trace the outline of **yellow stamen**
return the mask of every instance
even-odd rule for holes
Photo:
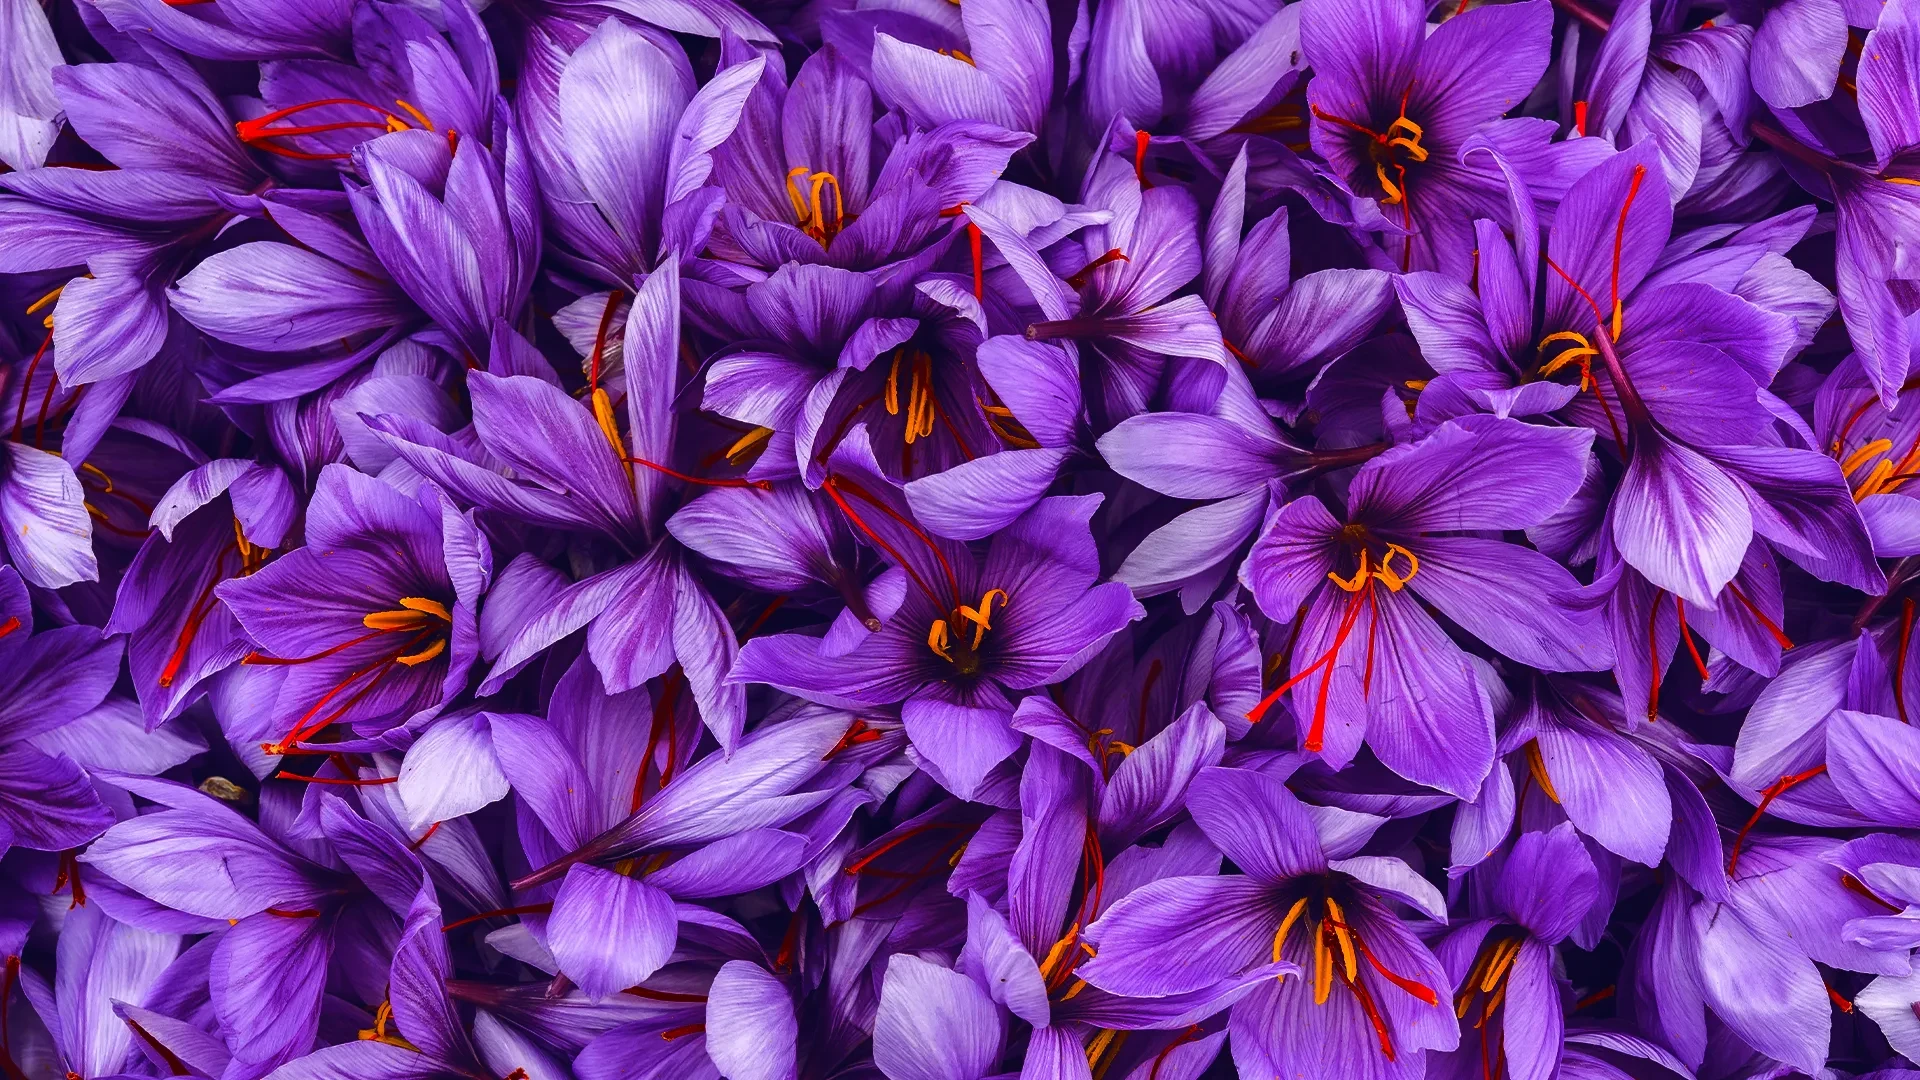
[[[798,222],[802,226],[807,225],[809,220],[808,204],[805,196],[795,182],[796,178],[809,174],[811,170],[805,166],[794,166],[787,174],[787,192]]]
[[[1331,951],[1327,938],[1328,927],[1323,922],[1314,931],[1314,992],[1316,1005],[1323,1005],[1327,1001],[1330,991],[1333,973]]]
[[[1112,1029],[1101,1029],[1088,1044],[1086,1056],[1090,1067],[1099,1059],[1113,1041],[1118,1032]]]
[[[1380,201],[1391,206],[1404,200],[1404,192],[1387,177],[1385,166],[1381,164],[1376,164],[1376,171],[1377,179],[1388,196]]]
[[[401,607],[409,610],[427,613],[447,622],[451,623],[451,617],[447,608],[439,602],[431,599],[419,597],[403,597],[400,601]]]
[[[357,1031],[358,1038],[362,1041],[375,1041],[417,1052],[419,1049],[398,1034],[389,1034],[386,1029],[392,1018],[390,1001],[383,1001],[376,1011],[374,1021],[374,1027]]]
[[[34,314],[58,300],[62,294],[67,284],[63,283],[38,299],[26,308],[25,314],[30,315]]]
[[[1387,585],[1390,590],[1396,592],[1400,591],[1406,583],[1416,576],[1419,570],[1419,560],[1409,549],[1397,544],[1389,544],[1378,569],[1373,573],[1377,578]],[[1391,569],[1393,558],[1397,554],[1404,557],[1409,567],[1403,576]]]
[[[1344,913],[1337,901],[1329,897],[1325,901],[1331,926],[1342,954],[1345,976],[1349,983],[1357,977],[1357,958],[1351,933],[1346,924]]]
[[[960,606],[957,610],[957,614],[975,625],[975,629],[972,648],[976,650],[980,648],[985,632],[991,628],[990,617],[994,597],[999,597],[1003,610],[1009,599],[1004,589],[992,588],[985,593],[977,607]],[[944,626],[944,621],[935,625]]]
[[[948,623],[943,619],[933,621],[927,642],[930,649],[937,655],[949,662],[953,661],[949,648]]]
[[[1895,184],[1913,186],[1920,186],[1920,179],[1903,177],[1883,177],[1887,182]]]
[[[1522,943],[1520,939],[1516,938],[1496,946],[1497,951],[1478,987],[1482,993],[1490,993],[1499,985],[1520,949]]]
[[[426,613],[416,610],[401,609],[372,612],[363,617],[363,625],[372,630],[383,631],[395,631],[421,628],[429,624],[429,617]]]
[[[1273,962],[1279,962],[1282,958],[1282,952],[1285,939],[1303,913],[1308,901],[1307,897],[1301,897],[1291,907],[1281,923],[1273,938],[1272,955]]]
[[[814,173],[811,178],[810,206],[815,223],[824,225],[827,219],[821,204],[821,198],[824,187],[829,183],[833,186],[835,208],[832,221],[837,226],[844,216],[844,208],[841,189],[836,177],[832,173]]]
[[[1363,548],[1359,555],[1359,564],[1351,579],[1343,579],[1335,572],[1329,571],[1328,576],[1339,588],[1350,593],[1357,593],[1368,579],[1372,576],[1369,564],[1369,552]]]
[[[410,103],[402,99],[396,99],[396,105],[413,117],[423,128],[429,131],[436,130],[433,124],[422,111]],[[395,130],[406,130],[406,125],[396,117],[389,117],[389,127]]]
[[[1531,776],[1540,786],[1544,794],[1557,804],[1561,801],[1548,773],[1536,739],[1527,744],[1528,765]]]
[[[753,429],[729,446],[724,455],[730,463],[737,465],[752,451],[764,444],[773,433],[773,429],[762,426]]]
[[[415,653],[398,657],[397,662],[410,667],[424,663],[440,655],[446,648],[448,640],[444,637],[440,637],[424,649]]]
[[[630,484],[634,478],[634,468],[618,430],[618,426],[609,395],[604,388],[594,387],[590,398],[594,417],[603,434],[619,459]]]
[[[1388,145],[1402,147],[1414,156],[1414,162],[1425,162],[1429,156],[1429,152],[1416,141],[1405,138],[1390,139]]]
[[[899,415],[898,379],[899,371],[903,350],[897,348],[893,356],[886,382],[885,395],[885,408],[889,415]]]
[[[1841,464],[1843,475],[1849,475],[1865,462],[1878,455],[1889,451],[1894,447],[1890,439],[1882,438],[1865,444],[1851,454]]]
[[[1044,980],[1050,980],[1055,972],[1055,969],[1077,938],[1078,932],[1078,923],[1075,923],[1064,936],[1053,944],[1039,966],[1039,972]]]
[[[1855,502],[1859,503],[1869,496],[1878,493],[1882,487],[1895,472],[1895,465],[1890,459],[1882,458],[1875,465],[1867,477],[1856,490],[1853,497]]]

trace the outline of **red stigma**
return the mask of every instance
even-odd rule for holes
[[[462,918],[442,926],[442,932],[446,933],[471,924],[493,918],[530,914],[543,914],[551,912],[553,906],[552,902],[547,902],[496,909],[478,913]],[[627,993],[635,992],[628,989]]]
[[[1120,248],[1114,248],[1088,262],[1083,268],[1066,279],[1069,286],[1077,290],[1084,287],[1089,281],[1093,273],[1101,267],[1114,262],[1130,262],[1130,258]]]
[[[589,361],[589,389],[597,389],[602,370],[603,356],[612,318],[620,302],[625,299],[625,293],[621,290],[615,289],[609,293],[598,324]]]
[[[1733,843],[1727,870],[1729,877],[1733,876],[1737,868],[1742,844],[1773,802],[1787,791],[1826,772],[1828,766],[1824,763],[1798,773],[1783,776],[1762,790],[1761,799],[1753,813],[1737,834]]]
[[[841,738],[823,755],[821,760],[829,760],[853,746],[877,741],[883,736],[880,731],[869,726],[865,719],[856,717]]]
[[[355,98],[327,98],[292,105],[234,124],[239,140],[253,148],[296,160],[311,161],[343,160],[351,156],[343,152],[309,152],[275,144],[272,139],[321,134],[346,130],[371,130],[383,133],[407,129],[411,125],[390,111]],[[342,106],[363,109],[384,118],[380,121],[364,120],[338,121],[314,124],[297,124],[285,127],[272,127],[276,122],[309,110],[329,106]]]

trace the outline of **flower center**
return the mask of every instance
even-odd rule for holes
[[[306,657],[278,658],[251,651],[241,662],[248,665],[301,665],[332,657],[353,647],[390,634],[401,635],[397,644],[381,649],[370,662],[351,671],[325,692],[278,743],[261,744],[266,753],[287,754],[291,748],[344,717],[355,705],[369,696],[397,665],[410,669],[439,657],[446,650],[451,630],[451,614],[444,604],[424,597],[403,597],[397,608],[367,613],[361,622],[369,631]],[[362,684],[336,710],[322,714],[328,704],[357,684]]]
[[[1484,940],[1473,964],[1455,996],[1454,1002],[1457,1019],[1465,1020],[1478,998],[1479,1010],[1472,1026],[1480,1032],[1483,1060],[1493,1061],[1493,1046],[1504,1046],[1504,1038],[1494,1038],[1494,1025],[1489,1023],[1507,995],[1514,962],[1526,939],[1525,933],[1517,928],[1503,927],[1491,931]]]
[[[977,606],[957,606],[952,612],[952,622],[956,627],[965,622],[972,625],[971,640],[950,634],[949,619],[937,619],[932,623],[927,641],[929,648],[937,655],[951,663],[964,675],[976,674],[980,667],[980,653],[986,632],[992,628],[990,620],[994,599],[998,597],[1003,611],[1008,601],[1008,595],[1003,589],[991,588],[984,593]]]
[[[1434,991],[1423,983],[1392,971],[1376,957],[1359,932],[1347,918],[1342,904],[1334,896],[1322,894],[1301,896],[1293,903],[1277,928],[1272,941],[1272,959],[1278,963],[1291,933],[1298,928],[1305,934],[1312,957],[1312,972],[1315,1004],[1325,1005],[1336,980],[1353,993],[1373,1028],[1384,1055],[1391,1062],[1396,1057],[1386,1020],[1377,1004],[1360,962],[1364,961],[1373,974],[1429,1006],[1439,1001]]]
[[[799,227],[823,245],[829,244],[852,219],[845,211],[841,185],[834,173],[815,172],[806,166],[794,166],[787,174],[786,187]],[[828,187],[832,188],[831,208],[827,206],[823,195]]]

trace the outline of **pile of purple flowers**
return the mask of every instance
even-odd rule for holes
[[[1768,1080],[1920,1071],[1920,437],[1920,0],[814,0],[0,0],[0,1080],[986,1080]]]

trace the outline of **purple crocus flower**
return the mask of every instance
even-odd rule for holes
[[[1119,995],[1154,997],[1190,992],[1270,962],[1288,962],[1302,974],[1268,980],[1234,1006],[1230,1026],[1236,1066],[1246,1075],[1290,1075],[1331,1068],[1343,1075],[1422,1077],[1427,1050],[1452,1050],[1459,1034],[1439,995],[1449,983],[1440,961],[1388,905],[1389,898],[1444,921],[1446,905],[1435,888],[1396,857],[1355,855],[1373,829],[1299,801],[1274,774],[1214,767],[1203,771],[1188,793],[1188,807],[1210,841],[1241,869],[1241,875],[1170,877],[1145,885],[1121,900],[1086,930],[1097,953],[1076,969],[1089,984]]]
[[[870,632],[846,614],[824,638],[795,633],[753,639],[744,647],[729,680],[766,682],[813,701],[853,708],[900,703],[905,729],[927,765],[954,794],[967,798],[994,766],[1018,749],[1021,740],[1009,725],[1014,706],[1005,691],[1031,688],[1062,679],[1080,667],[1108,637],[1145,612],[1120,583],[1097,584],[1098,560],[1087,524],[1100,502],[1099,496],[1045,498],[991,540],[983,560],[963,545],[930,534],[916,522],[899,488],[886,478],[873,459],[863,430],[855,429],[835,454],[824,486],[854,526],[894,567],[875,587],[889,596],[880,630]]]
[[[1648,581],[1692,607],[1709,608],[1739,569],[1756,534],[1823,577],[1875,592],[1881,581],[1858,511],[1832,459],[1791,444],[1776,431],[1769,385],[1796,342],[1797,324],[1689,274],[1685,264],[1662,268],[1673,215],[1652,147],[1635,147],[1586,173],[1560,205],[1547,243],[1544,318],[1533,324],[1527,272],[1538,246],[1520,234],[1514,264],[1504,262],[1510,247],[1481,227],[1490,259],[1478,298],[1440,274],[1410,274],[1395,283],[1428,360],[1444,374],[1474,374],[1454,386],[1471,394],[1476,383],[1503,412],[1557,412],[1596,431],[1627,467],[1608,505],[1608,527],[1621,558]],[[1552,384],[1546,377],[1562,371],[1578,373],[1579,387]]]
[[[1228,368],[1224,387],[1207,412],[1157,412],[1128,417],[1100,438],[1097,446],[1111,468],[1129,480],[1176,499],[1208,500],[1153,532],[1131,553],[1116,575],[1143,597],[1180,587],[1191,609],[1235,569],[1234,558],[1266,519],[1274,488],[1284,491],[1317,475],[1364,461],[1382,445],[1310,450],[1262,406],[1256,391],[1295,381],[1317,361],[1340,357],[1360,342],[1391,304],[1389,275],[1372,269],[1327,269],[1290,281],[1288,215],[1284,208],[1255,225],[1242,242],[1246,162],[1243,154],[1231,169],[1210,223],[1203,295],[1217,312],[1226,345],[1242,363]]]
[[[257,198],[251,212],[276,224],[293,242],[255,241],[230,247],[204,258],[171,289],[168,297],[176,313],[213,341],[236,370],[231,384],[221,388],[215,400],[231,404],[286,401],[316,391],[378,359],[410,335],[445,340],[430,326],[428,317],[385,269],[353,219],[349,199],[339,192],[289,190]]]
[[[1881,8],[1853,0],[1734,0],[1728,10],[1741,23],[1754,28],[1751,63],[1754,92],[1775,109],[1792,109],[1824,100],[1834,92],[1850,41],[1850,26],[1872,27]]]
[[[93,548],[93,523],[86,510],[84,490],[72,467],[55,454],[11,438],[0,440],[0,529],[4,530],[5,552],[20,575],[37,586],[57,588],[98,578],[98,563]],[[30,374],[17,366],[13,371]]]
[[[592,716],[567,716],[570,732],[532,717],[493,717],[493,737],[503,770],[528,792],[531,816],[522,818],[523,834],[535,840],[533,853],[552,857],[514,885],[527,890],[565,877],[545,932],[558,960],[579,959],[589,993],[600,997],[628,986],[617,977],[638,970],[637,984],[672,952],[672,894],[701,898],[717,885],[791,873],[803,860],[802,836],[782,827],[836,799],[872,764],[898,751],[898,738],[838,709],[807,708],[756,729],[728,754],[708,754],[679,772],[664,763],[651,775],[667,774],[667,783],[646,785],[643,760],[618,763],[634,776],[609,775],[614,761],[597,762],[597,777],[582,766],[592,749],[578,740],[610,738],[608,722]],[[607,948],[591,927],[595,908],[615,900],[623,909],[618,925],[631,936],[625,949]],[[631,792],[654,787],[634,808]]]
[[[159,990],[163,977],[181,949],[182,937],[178,933],[152,932],[119,922],[94,904],[77,904],[66,913],[56,947],[51,985],[30,968],[17,968],[22,995],[44,1024],[53,1058],[48,1067],[85,1080],[125,1075],[139,1068],[143,1059],[136,1049],[136,1034],[116,1013],[117,1003],[140,1005]],[[13,982],[17,960],[10,960],[8,984]]]
[[[714,312],[712,331],[723,340],[737,342],[707,365],[702,408],[782,438],[795,455],[792,469],[812,487],[822,482],[834,444],[857,423],[864,423],[876,447],[886,447],[889,472],[907,479],[937,473],[998,449],[1000,441],[982,406],[990,393],[973,358],[986,322],[980,306],[960,279],[946,275],[924,279],[903,299],[874,275],[821,265],[790,262]],[[756,477],[786,473],[786,463],[774,457],[753,470]]]
[[[234,218],[223,200],[262,188],[268,179],[238,141],[216,96],[189,71],[174,77],[132,63],[62,67],[56,80],[69,122],[119,169],[50,168],[10,174],[0,180],[0,217],[21,240],[0,257],[0,272],[52,271],[81,265],[87,269],[51,294],[54,358],[61,380],[78,386],[130,373],[152,360],[168,338],[170,317],[164,291],[190,260]]]
[[[25,585],[14,568],[0,565],[0,851],[13,846],[44,851],[61,851],[82,846],[112,824],[113,817],[79,764],[70,755],[40,748],[48,734],[86,715],[106,698],[119,672],[120,645],[104,639],[92,626],[67,626],[35,632],[33,612]]]
[[[206,59],[244,62],[290,56],[317,59],[344,59],[352,55],[352,29],[354,4],[347,0],[326,0],[308,7],[277,5],[230,5],[209,13],[166,4],[161,0],[110,0],[98,7],[112,28],[126,34],[150,34],[169,47]]]
[[[835,40],[845,40],[866,54],[875,92],[924,129],[951,121],[971,120],[1038,135],[1044,125],[1054,89],[1053,19],[1047,5],[1037,0],[985,0],[973,10],[960,10],[958,28],[884,9],[853,10],[829,16],[823,29]]]
[[[686,675],[704,720],[726,746],[736,741],[745,723],[743,692],[722,683],[738,646],[730,626],[663,526],[676,495],[675,482],[740,487],[766,482],[700,477],[675,468],[680,310],[678,258],[669,258],[638,288],[623,345],[627,426],[624,433],[607,389],[592,385],[586,407],[541,377],[470,372],[467,385],[473,401],[474,439],[457,443],[416,416],[391,412],[365,418],[402,458],[466,502],[579,537],[595,551],[584,579],[564,588],[536,589],[516,598],[519,617],[502,634],[493,668],[480,689],[489,694],[546,649],[580,629],[588,629],[588,648],[610,691],[623,692],[663,674],[677,661]],[[518,475],[510,480],[498,471],[504,464]]]
[[[1489,1067],[1519,1080],[1548,1080],[1560,1065],[1564,1027],[1560,979],[1554,969],[1554,947],[1568,937],[1600,895],[1599,874],[1571,824],[1563,824],[1547,832],[1524,832],[1503,854],[1474,873],[1492,879],[1484,891],[1492,903],[1487,916],[1452,926],[1435,950],[1454,986],[1453,1005],[1461,1024],[1461,1047],[1433,1062],[1434,1076],[1476,1077]]]
[[[1563,819],[1600,850],[1596,858],[1610,874],[1614,856],[1651,867],[1667,864],[1702,895],[1716,899],[1724,897],[1724,852],[1711,809],[1697,784],[1711,777],[1686,738],[1659,725],[1638,724],[1624,731],[1614,719],[1621,707],[1617,696],[1573,679],[1536,676],[1516,698],[1514,719],[1501,733],[1499,748],[1505,763],[1492,771],[1477,797],[1457,810],[1453,830],[1453,874],[1491,857],[1519,821],[1535,827]],[[1595,939],[1604,921],[1589,918],[1573,934],[1584,945]]]
[[[496,320],[514,321],[528,300],[541,243],[540,220],[535,184],[522,135],[502,102],[477,121],[492,125],[477,132],[406,130],[383,136],[355,147],[353,159],[368,183],[349,185],[348,199],[369,246],[401,290],[435,321],[443,336],[439,344],[472,366],[486,356]]]
[[[994,124],[959,118],[885,143],[885,154],[876,158],[871,89],[830,44],[805,61],[789,88],[770,66],[755,88],[732,136],[714,152],[714,176],[729,198],[710,248],[723,261],[766,272],[789,262],[822,263],[854,270],[929,268],[965,226],[952,209],[980,200],[1031,136]]]
[[[1344,521],[1313,496],[1297,499],[1280,508],[1244,566],[1243,579],[1268,617],[1296,625],[1288,678],[1254,710],[1254,720],[1290,691],[1302,748],[1344,768],[1365,740],[1387,766],[1408,779],[1465,797],[1475,792],[1493,761],[1493,716],[1480,673],[1415,596],[1508,657],[1546,670],[1593,670],[1608,667],[1613,657],[1590,612],[1575,601],[1580,585],[1559,563],[1526,548],[1460,532],[1524,529],[1545,519],[1574,493],[1592,435],[1577,429],[1537,427],[1490,416],[1450,422],[1422,442],[1389,450],[1360,469],[1350,487]]]
[[[1834,204],[1836,232],[1835,282],[1840,310],[1863,369],[1890,408],[1911,366],[1909,316],[1920,304],[1911,275],[1909,241],[1920,222],[1920,130],[1911,118],[1920,113],[1920,95],[1911,79],[1908,58],[1920,44],[1920,5],[1907,0],[1895,0],[1878,8],[1878,18],[1863,44],[1855,80],[1859,125],[1835,138],[1839,152],[1831,152],[1816,139],[1812,148],[1770,129],[1771,141],[1788,149],[1786,160],[1798,181]],[[1852,154],[1859,126],[1865,129],[1859,155]]]
[[[483,1012],[470,1033],[446,987],[454,971],[438,904],[431,886],[420,885],[406,911],[387,975],[388,999],[375,1014],[372,1027],[362,1030],[358,1039],[319,1049],[267,1073],[275,1080],[321,1080],[348,1075],[374,1080],[403,1080],[425,1076],[459,1077],[463,1080],[495,1080],[500,1077],[552,1078],[565,1073],[532,1045]]]
[[[116,824],[81,860],[134,898],[106,895],[99,900],[136,924],[220,931],[208,987],[215,1013],[229,1033],[235,1059],[258,1074],[307,1053],[314,1041],[332,957],[385,948],[424,875],[417,856],[399,839],[356,814],[338,796],[322,794],[317,814],[326,847],[319,853],[302,838],[272,834],[211,797],[170,781],[123,776],[111,778],[114,785],[164,808]]]
[[[982,207],[967,207],[966,216],[992,241],[1028,294],[1039,318],[1023,330],[1029,341],[1062,341],[1077,350],[1086,387],[1085,399],[1096,432],[1104,432],[1122,420],[1167,400],[1211,404],[1207,389],[1218,392],[1220,373],[1206,373],[1207,364],[1231,364],[1217,324],[1200,295],[1174,295],[1201,273],[1198,205],[1186,188],[1146,186],[1126,158],[1106,153],[1096,158],[1082,197],[1089,206],[1109,213],[1109,222],[1085,229],[1077,246],[1084,253],[1083,264],[1062,281],[1028,238],[1017,233],[1006,220]]]
[[[154,528],[120,582],[114,612],[104,631],[129,634],[129,661],[136,692],[150,727],[177,716],[205,690],[201,683],[246,655],[250,647],[236,620],[214,591],[221,582],[257,571],[287,536],[299,507],[285,473],[275,466],[228,458],[207,462],[181,478],[154,509]]]
[[[243,662],[286,668],[270,718],[277,733],[264,744],[269,754],[284,754],[335,724],[347,724],[366,736],[432,717],[464,687],[478,653],[477,614],[492,573],[489,545],[470,519],[431,488],[412,498],[388,484],[338,465],[325,468],[307,510],[304,547],[286,553],[253,574],[225,580],[215,590],[256,647]]]
[[[1899,557],[1920,553],[1920,501],[1915,501],[1911,475],[1920,465],[1920,392],[1903,388],[1889,409],[1870,380],[1857,353],[1844,359],[1824,381],[1814,403],[1812,428],[1820,449],[1839,462],[1878,557]]]
[[[557,685],[550,719],[518,714],[487,714],[490,742],[501,772],[520,796],[519,832],[530,862],[544,869],[530,880],[534,885],[565,875],[531,932],[552,954],[556,967],[596,1001],[645,982],[673,956],[678,930],[677,904],[751,891],[799,870],[810,848],[804,835],[779,827],[837,795],[863,762],[890,752],[892,744],[841,712],[820,709],[755,731],[728,758],[704,757],[683,770],[678,762],[693,755],[700,728],[675,722],[675,689],[651,706],[643,689],[606,696],[589,661],[582,658]],[[645,742],[622,736],[649,711],[654,716]],[[717,809],[730,806],[742,814],[731,828]],[[453,784],[471,779],[457,774],[446,778]]]
[[[1709,1009],[1748,1047],[1797,1069],[1817,1069],[1826,1058],[1833,1021],[1835,992],[1818,967],[1900,977],[1910,974],[1908,950],[1902,945],[1852,939],[1843,928],[1888,913],[1887,905],[1869,889],[1850,886],[1844,840],[1812,836],[1752,836],[1738,848],[1726,900],[1706,901],[1677,879],[1666,887],[1637,940],[1624,988],[1648,1030],[1690,1065],[1704,1059],[1708,1037],[1703,1012]]]
[[[667,252],[693,253],[702,248],[719,207],[718,190],[704,186],[715,168],[712,152],[734,132],[749,93],[760,78],[766,60],[758,55],[730,65],[697,90],[682,48],[664,35],[609,17],[568,56],[545,34],[529,39],[530,62],[515,99],[526,124],[528,149],[540,184],[548,229],[567,263],[606,286],[626,291]]]
[[[1463,280],[1470,276],[1473,219],[1504,216],[1508,196],[1500,170],[1481,155],[1465,153],[1473,142],[1495,150],[1526,174],[1536,194],[1551,201],[1594,159],[1596,149],[1576,141],[1554,143],[1552,122],[1531,118],[1501,119],[1536,86],[1550,58],[1551,6],[1541,2],[1484,6],[1453,16],[1428,35],[1426,6],[1414,0],[1312,0],[1300,19],[1302,49],[1314,73],[1307,90],[1312,146],[1330,176],[1352,194],[1374,198],[1405,237],[1383,237],[1382,262],[1402,270],[1443,270]]]

